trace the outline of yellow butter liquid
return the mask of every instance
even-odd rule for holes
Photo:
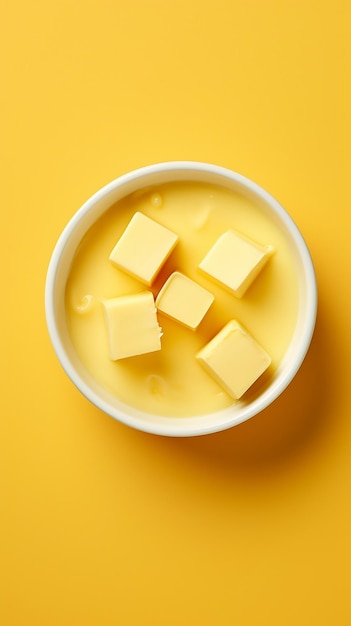
[[[66,309],[69,331],[76,351],[83,365],[100,384],[124,402],[148,413],[173,416],[191,416],[217,411],[233,404],[233,399],[224,392],[195,359],[196,353],[231,319],[236,319],[244,326],[271,356],[272,362],[268,376],[277,368],[291,338],[296,321],[298,304],[298,285],[292,254],[282,233],[272,221],[250,201],[228,189],[202,183],[176,182],[137,192],[116,203],[97,222],[85,236],[73,261],[66,290]],[[163,331],[161,351],[113,362],[109,358],[107,335],[101,300],[142,291],[147,287],[112,264],[108,257],[136,210],[140,211],[177,233],[181,239],[162,269],[151,289],[156,296],[168,276],[175,270],[183,272],[213,293],[215,301],[196,331],[188,329],[159,313],[158,318]],[[218,237],[229,228],[235,229],[260,243],[273,245],[276,252],[243,297],[238,299],[201,274],[197,266]],[[247,402],[267,384],[267,376],[263,376],[246,395]]]

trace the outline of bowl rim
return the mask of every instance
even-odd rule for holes
[[[68,376],[81,393],[94,405],[108,415],[130,427],[152,434],[176,437],[196,436],[214,433],[231,428],[253,417],[269,406],[290,384],[303,362],[309,348],[313,335],[316,322],[318,299],[316,275],[311,255],[301,232],[292,218],[275,197],[258,184],[242,174],[225,167],[199,161],[166,161],[134,169],[117,177],[92,194],[73,215],[60,234],[53,251],[48,266],[45,285],[45,316],[50,339],[58,360]],[[116,189],[126,187],[130,184],[151,176],[176,171],[182,171],[213,175],[226,181],[230,181],[247,190],[271,209],[285,225],[296,245],[303,266],[308,301],[306,307],[306,317],[297,352],[294,359],[279,378],[277,383],[270,387],[260,396],[252,402],[244,405],[240,413],[232,411],[232,407],[202,416],[177,417],[155,416],[132,409],[133,416],[113,407],[96,393],[79,374],[66,353],[57,325],[55,309],[55,292],[58,268],[68,242],[83,218],[91,212],[100,201],[112,194]]]

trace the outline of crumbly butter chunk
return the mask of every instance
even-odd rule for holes
[[[233,230],[228,230],[220,236],[199,265],[199,269],[226,288],[232,291],[238,298],[242,297],[248,288],[253,282],[260,272],[272,254],[274,250],[273,246],[268,245],[264,246]]]
[[[109,345],[109,351],[111,360],[117,360],[160,350],[161,348],[161,339],[162,331],[158,323],[154,297],[151,291],[145,291],[137,294],[116,297],[111,299],[106,299],[102,301],[105,313]]]
[[[205,369],[229,395],[238,400],[263,373],[271,363],[271,358],[267,353],[245,329],[235,320],[230,320],[212,340],[197,353],[196,357]]]
[[[156,299],[156,307],[161,312],[189,328],[195,330],[199,325],[214,300],[214,296],[211,293],[196,282],[180,272],[176,271],[170,275],[160,291]]]
[[[147,285],[151,285],[161,268],[176,245],[178,241],[178,235],[162,225],[140,212],[136,212],[110,254],[109,259],[121,269],[125,271]]]

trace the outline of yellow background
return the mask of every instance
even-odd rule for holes
[[[178,0],[130,0],[122,3],[115,0],[15,0],[2,5],[1,18],[1,231],[0,259],[1,275],[1,546],[0,623],[4,626],[228,626],[350,625],[351,621],[350,567],[351,551],[351,409],[350,274],[351,6],[348,0]],[[312,347],[296,379],[278,401],[258,417],[227,432],[190,439],[168,439],[134,431],[105,416],[84,399],[63,373],[48,339],[43,306],[45,276],[51,252],[63,227],[83,202],[105,183],[133,168],[160,161],[181,159],[202,160],[229,167],[255,180],[279,199],[301,228],[314,258],[319,288],[319,313]]]

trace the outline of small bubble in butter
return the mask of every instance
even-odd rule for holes
[[[197,230],[200,230],[205,227],[207,222],[208,222],[212,209],[212,205],[209,203],[201,207],[196,211],[194,211],[193,221],[194,225]]]
[[[93,295],[88,294],[84,296],[83,297],[79,303],[74,305],[74,307],[75,311],[81,314],[85,314],[91,311],[93,308],[95,301],[95,299]]]
[[[167,392],[168,385],[166,381],[162,376],[155,374],[150,374],[146,379],[146,383],[148,391],[154,396],[166,397],[165,396]]]
[[[163,199],[160,193],[153,193],[151,197],[151,203],[154,208],[161,208],[163,204]]]

